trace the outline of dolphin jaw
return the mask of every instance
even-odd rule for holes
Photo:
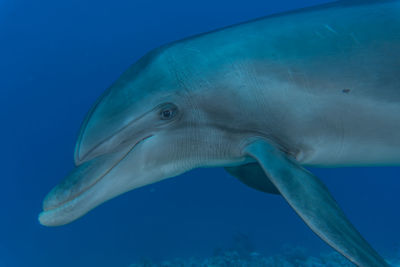
[[[73,180],[70,187],[63,188],[63,182],[55,187],[48,193],[43,202],[43,210],[39,215],[38,219],[41,224],[47,226],[57,226],[66,224],[82,216],[92,209],[91,206],[96,206],[103,203],[102,196],[107,194],[107,192],[98,193],[97,184],[101,182],[105,177],[127,157],[127,155],[135,149],[137,145],[152,137],[154,135],[148,135],[129,147],[129,148],[111,155],[106,155],[90,160],[85,164],[91,166],[88,169],[84,164],[77,167],[75,170],[77,174],[71,173],[67,179],[67,186],[68,184],[68,180]],[[77,176],[77,181],[84,179],[90,179],[90,176],[93,176],[92,181],[87,185],[81,188],[79,183],[75,183],[75,176]],[[103,169],[98,173],[92,173],[91,170],[95,170],[102,167],[103,164]],[[77,205],[85,207],[78,209],[76,207]],[[69,193],[74,190],[78,191],[71,194]],[[85,168],[90,170],[86,173]],[[82,213],[81,210],[87,210]],[[89,165],[93,162],[93,166]],[[86,206],[90,208],[85,209]],[[110,165],[105,167],[104,165]],[[82,201],[86,199],[88,201]]]

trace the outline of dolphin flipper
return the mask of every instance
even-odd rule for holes
[[[237,178],[243,183],[252,188],[266,193],[275,194],[280,194],[278,190],[266,175],[261,166],[257,163],[250,163],[244,165],[232,167],[225,167],[225,169],[228,173]]]
[[[343,255],[358,266],[367,267],[372,267],[389,266],[379,254],[371,247],[350,222],[331,195],[326,187],[318,178],[298,164],[295,160],[290,158],[274,146],[264,140],[257,140],[246,146],[245,151],[246,154],[256,159],[266,174],[289,204],[303,220],[318,236]]]

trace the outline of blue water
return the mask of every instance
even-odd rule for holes
[[[232,246],[232,238],[238,234],[247,235],[257,252],[268,254],[280,253],[285,245],[306,247],[310,254],[331,250],[308,229],[281,197],[263,194],[245,186],[220,169],[199,169],[174,178],[127,193],[100,206],[82,218],[66,226],[50,228],[40,226],[37,220],[43,196],[73,168],[73,149],[80,125],[86,113],[98,96],[131,64],[151,49],[174,40],[273,13],[325,2],[316,0],[291,1],[287,0],[273,1],[249,0],[227,1],[140,0],[90,1],[83,0],[55,1],[2,0],[0,4],[0,77],[1,167],[0,206],[2,214],[0,222],[0,266],[10,267],[25,266],[34,267],[61,266],[126,266],[142,258],[161,260],[177,257],[208,256],[218,247],[224,248]],[[396,254],[400,257],[399,168],[345,168],[341,169],[312,169],[325,182],[350,219],[364,236],[381,254],[391,256]]]

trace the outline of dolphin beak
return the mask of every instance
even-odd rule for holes
[[[141,155],[146,155],[145,150],[142,146],[143,142],[153,136],[147,136],[134,144],[121,151],[100,156],[83,163],[76,168],[58,185],[51,190],[45,198],[43,204],[43,211],[39,215],[39,221],[42,225],[51,226],[56,226],[66,224],[82,216],[95,207],[108,200],[131,189],[145,185],[162,176],[153,173],[150,178],[146,173]]]

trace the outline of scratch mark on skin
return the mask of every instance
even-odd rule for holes
[[[345,127],[344,118],[340,116],[338,124],[339,130],[339,143],[337,152],[336,156],[337,154],[338,160],[341,157],[344,152],[344,148],[345,140],[344,142],[345,136]]]
[[[360,44],[360,42],[356,36],[355,35],[353,31],[350,35],[350,36],[354,42],[358,45]]]
[[[184,47],[184,49],[190,51],[198,53],[200,53],[200,50],[194,48],[188,47]]]
[[[323,38],[325,37],[320,33],[321,32],[315,31],[315,32],[315,33],[318,37]]]
[[[326,24],[325,23],[324,27],[331,32],[335,34],[338,34],[338,32],[333,29],[330,25]]]
[[[287,73],[288,71],[288,76],[290,80],[290,81],[294,82],[294,79],[292,70],[289,68],[288,67]]]

